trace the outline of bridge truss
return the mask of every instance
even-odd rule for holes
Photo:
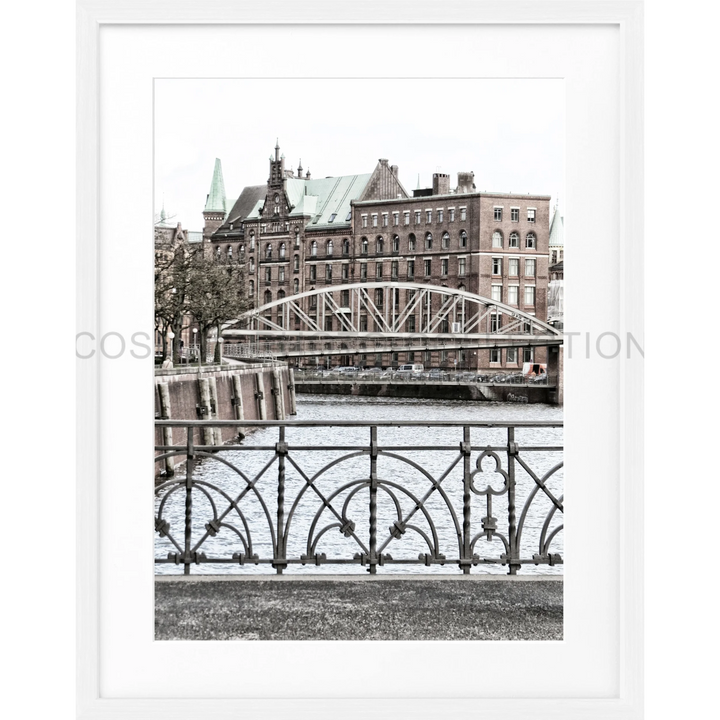
[[[251,310],[224,326],[222,334],[227,340],[242,339],[250,347],[255,345],[257,352],[283,357],[371,352],[375,353],[437,349],[482,349],[486,348],[556,346],[563,344],[562,333],[552,326],[517,308],[462,290],[438,286],[404,282],[370,282],[327,286],[276,300]]]

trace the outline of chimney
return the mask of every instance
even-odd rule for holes
[[[398,176],[398,166],[396,165],[392,165],[391,168],[391,170],[393,174],[397,179]]]
[[[458,182],[457,193],[459,194],[472,193],[476,188],[474,181],[474,172],[458,172]]]
[[[450,178],[449,174],[439,173],[434,173],[433,178],[432,195],[443,195],[450,194]]]

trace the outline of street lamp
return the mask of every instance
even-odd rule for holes
[[[193,345],[197,348],[198,356],[198,374],[202,373],[201,372],[201,350],[198,344],[198,340],[197,336],[198,332],[198,328],[192,328],[193,336]]]

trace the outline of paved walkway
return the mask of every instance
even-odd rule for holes
[[[157,640],[545,640],[563,640],[563,582],[560,576],[545,577],[469,576],[392,578],[283,576],[270,578],[201,576],[181,577],[157,576],[155,586],[155,623]]]

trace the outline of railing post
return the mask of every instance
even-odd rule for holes
[[[463,574],[470,574],[470,570],[472,561],[470,545],[471,543],[471,477],[470,428],[467,426],[463,426],[463,441],[462,445],[463,461],[463,535],[461,565]]]
[[[377,550],[377,457],[378,453],[377,442],[377,426],[371,426],[370,453],[370,487],[369,510],[369,574],[376,574],[377,558],[376,552]]]
[[[508,427],[508,528],[508,536],[510,551],[508,561],[509,569],[508,574],[512,575],[516,575],[520,566],[519,559],[519,549],[517,545],[516,507],[515,488],[515,457],[518,451],[518,447],[515,441],[515,427]]]
[[[185,510],[184,547],[183,561],[184,565],[184,575],[190,575],[192,528],[192,496],[194,461],[194,448],[193,439],[194,428],[188,425],[187,429],[186,482]]]
[[[286,556],[286,539],[284,535],[284,504],[285,482],[285,457],[287,453],[287,444],[285,440],[285,426],[279,426],[279,440],[276,446],[276,453],[278,457],[278,476],[277,509],[276,547],[273,565],[275,567],[277,574],[282,574],[283,570],[287,567]]]

